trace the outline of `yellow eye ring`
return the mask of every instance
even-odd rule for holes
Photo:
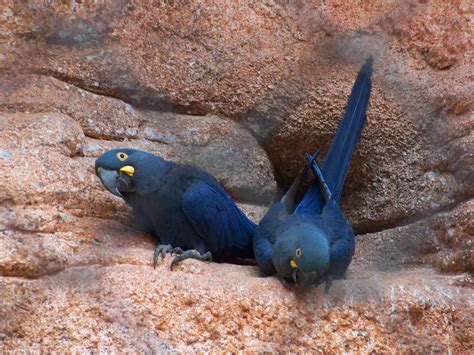
[[[119,160],[123,162],[124,161],[128,158],[128,155],[126,153],[120,152],[118,153],[116,154],[118,155],[116,155]]]
[[[299,248],[297,249],[296,250],[296,256],[297,258],[301,257],[302,253],[301,249]]]

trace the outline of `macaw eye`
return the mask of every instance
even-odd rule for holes
[[[302,253],[301,249],[299,248],[297,249],[296,250],[296,256],[297,258],[301,257]]]
[[[128,155],[122,152],[118,152],[120,153],[117,153],[117,158],[121,161],[123,162],[124,161],[127,159]]]

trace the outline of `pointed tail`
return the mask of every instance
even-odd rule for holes
[[[322,167],[331,190],[335,198],[338,203],[341,197],[344,183],[352,156],[360,136],[366,120],[366,113],[368,106],[371,90],[371,79],[373,58],[369,57],[359,72],[355,82],[342,120],[330,147]]]
[[[359,72],[351,92],[342,120],[329,148],[327,155],[322,165],[322,169],[329,189],[332,193],[332,197],[339,202],[341,198],[343,189],[344,183],[352,156],[358,142],[366,120],[366,111],[368,106],[371,90],[371,79],[373,58],[369,57]],[[317,183],[312,185],[296,210],[320,210],[324,202],[318,185]]]

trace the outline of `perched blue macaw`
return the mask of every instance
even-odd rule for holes
[[[253,258],[252,237],[256,227],[236,205],[220,184],[210,175],[197,167],[170,162],[152,154],[132,149],[114,149],[103,154],[95,161],[95,170],[105,188],[115,195],[123,198],[132,208],[137,222],[148,232],[158,237],[161,243],[156,247],[153,260],[155,266],[160,256],[164,257],[167,252],[177,254],[171,264],[171,268],[180,261],[189,258],[201,260],[225,260],[229,258]]]
[[[274,204],[261,221],[255,231],[253,246],[256,259],[262,271],[267,275],[280,274],[284,279],[293,280],[302,287],[314,283],[326,282],[326,290],[330,289],[331,279],[343,277],[352,259],[355,249],[355,235],[340,206],[344,183],[351,158],[359,139],[366,120],[366,114],[371,91],[372,57],[369,57],[359,72],[350,95],[342,120],[321,167],[315,161],[317,154],[307,156],[308,164],[281,200]],[[297,191],[307,172],[312,167],[316,178],[298,205],[296,199]]]

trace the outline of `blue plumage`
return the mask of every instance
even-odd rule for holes
[[[288,279],[292,278],[299,284],[327,281],[327,289],[332,278],[343,276],[351,261],[355,250],[355,240],[352,228],[339,205],[349,164],[365,123],[371,88],[372,58],[370,57],[359,72],[355,82],[343,117],[323,163],[321,167],[312,161],[316,154],[311,157],[306,167],[282,199],[273,206],[264,217],[256,229],[253,244],[255,256],[262,271],[269,276],[276,273]],[[298,205],[295,200],[297,190],[310,166],[316,174],[316,178]]]
[[[202,260],[210,258],[210,252],[215,260],[237,257],[253,257],[252,240],[255,226],[235,204],[219,183],[213,177],[196,167],[174,163],[145,152],[129,149],[115,149],[105,153],[96,160],[96,171],[105,187],[111,192],[123,198],[132,208],[137,221],[150,233],[160,238],[161,245],[157,247],[154,260],[165,251],[180,254],[180,260],[190,257]]]

